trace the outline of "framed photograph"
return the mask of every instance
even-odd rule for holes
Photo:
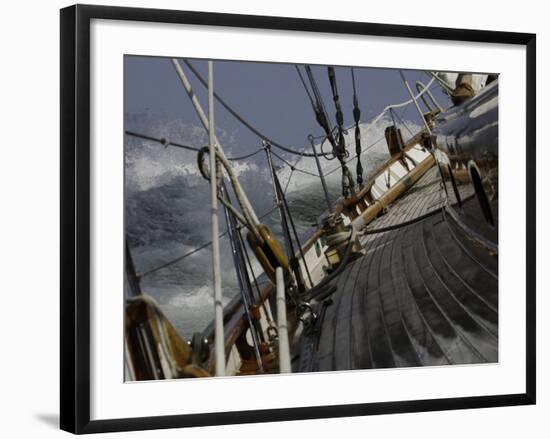
[[[535,141],[536,37],[532,34],[164,10],[75,5],[61,10],[61,428],[74,433],[86,433],[535,404]]]

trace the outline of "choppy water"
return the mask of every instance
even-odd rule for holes
[[[171,147],[165,148],[157,144],[126,136],[125,142],[125,211],[126,231],[137,271],[141,272],[177,257],[212,239],[209,211],[209,184],[198,173],[195,153]],[[212,319],[213,313],[211,259],[211,248],[207,247],[176,264],[143,278],[142,290],[156,299],[182,336],[188,337],[195,331],[202,331]],[[295,171],[288,185],[287,197],[299,235],[303,238],[312,232],[314,223],[327,207],[319,179]],[[235,163],[235,170],[258,215],[273,209],[273,190],[264,154],[260,153],[252,161]],[[207,136],[202,128],[175,121],[159,123],[146,116],[126,116],[126,128],[155,136],[162,136],[174,141],[200,146],[207,143]],[[222,289],[225,300],[229,301],[238,291],[228,238],[221,238]],[[387,157],[386,142],[380,141],[361,157],[366,174]],[[365,148],[380,139],[389,121],[383,119],[367,133],[363,133],[362,143]],[[334,203],[340,194],[340,170],[327,177],[331,199]],[[276,211],[263,220],[275,233],[280,234],[279,217]],[[227,154],[231,155],[231,137],[220,130],[218,136]],[[313,159],[303,158],[296,166],[316,173],[317,169]],[[287,184],[290,170],[284,165],[277,172],[284,188]],[[337,166],[337,161],[322,160],[323,170],[328,171]],[[348,165],[355,177],[355,160]],[[296,157],[283,154],[285,159],[294,162]],[[220,220],[220,229],[225,230],[225,220]],[[350,148],[350,157],[354,155],[354,148]],[[351,131],[348,143],[353,144]],[[277,165],[283,165],[277,160],[273,160]],[[256,263],[256,273],[261,272]]]

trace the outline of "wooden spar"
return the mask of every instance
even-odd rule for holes
[[[387,191],[356,218],[352,223],[353,227],[357,230],[359,230],[376,218],[381,211],[401,195],[415,183],[426,171],[432,167],[435,161],[432,155],[428,155],[423,161],[407,174],[400,179],[394,186]]]
[[[213,276],[215,317],[215,368],[216,376],[221,376],[225,375],[224,331],[223,322],[223,309],[221,285],[220,251],[219,234],[219,223],[217,201],[217,193],[218,191],[216,173],[216,143],[214,113],[213,84],[213,62],[208,60],[208,123],[209,141],[211,204],[212,240]]]

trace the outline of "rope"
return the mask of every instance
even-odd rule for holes
[[[163,269],[175,264],[186,258],[211,245],[212,245],[212,240],[206,243],[179,257],[143,272],[138,273],[135,275],[139,278],[142,278]],[[227,230],[218,236],[221,238],[228,234]]]
[[[239,161],[247,159],[261,152],[261,149],[257,149],[257,150],[251,153],[241,156],[233,157],[229,157],[228,160],[233,161]]]
[[[441,207],[421,215],[415,218],[396,224],[388,226],[375,229],[368,229],[361,234],[368,235],[382,233],[394,230],[405,227],[423,220],[436,214],[443,212],[444,208],[445,207]]]
[[[390,116],[392,120],[393,125],[396,126],[397,126],[394,115],[394,111],[391,107],[389,111],[390,115]]]
[[[299,69],[297,65],[295,65],[296,70],[303,86],[305,90],[311,105],[315,112],[315,105],[313,101],[313,99],[309,90],[306,84],[302,74]]]
[[[158,143],[166,147],[171,146],[180,148],[196,152],[200,152],[201,148],[194,147],[186,145],[179,143],[173,142],[165,138],[159,138],[130,131],[126,130],[125,133],[127,135],[145,140]],[[242,156],[232,157],[227,157],[227,160],[232,161],[238,161],[246,159],[251,157],[257,154],[262,151],[262,149],[258,149],[251,153]]]
[[[293,175],[294,171],[297,170],[296,165],[302,160],[303,156],[299,156],[293,166],[291,168],[291,172],[290,170],[289,176],[285,185],[285,189],[284,189],[283,193],[286,194]],[[271,149],[271,153],[273,154],[273,152]]]
[[[272,145],[291,154],[304,156],[307,157],[313,157],[313,154],[301,151],[298,151],[277,142],[267,136],[249,123],[222,98],[218,94],[217,92],[214,92],[214,97],[228,112],[247,128],[263,140],[268,141]],[[195,76],[202,84],[203,86],[207,87],[207,82],[194,67],[189,61],[184,59],[183,61]]]
[[[281,226],[287,249],[289,264],[290,267],[295,276],[296,283],[299,291],[303,291],[305,289],[298,262],[296,258],[296,254],[289,227],[289,222],[287,213],[285,209],[285,204],[283,201],[282,191],[279,184],[277,175],[271,160],[270,163],[276,202],[279,209],[279,213],[281,222]],[[270,149],[265,151],[269,156]]]
[[[412,99],[396,104],[386,106],[380,113],[369,120],[367,127],[363,129],[364,134],[377,122],[381,119],[383,115],[391,109],[395,109],[405,107],[402,113],[401,118],[402,118],[408,109],[408,105],[412,103]],[[420,98],[425,92],[426,94],[435,80],[442,80],[436,76],[434,74],[430,81],[421,92],[416,95],[416,99]],[[321,136],[313,136],[314,139],[324,139],[321,145],[321,149],[324,142],[327,138],[326,134]],[[363,153],[379,142],[384,139],[384,136],[367,147]],[[330,160],[331,153],[321,153],[325,158]],[[324,175],[329,175],[340,168],[333,168],[333,169]],[[413,134],[404,121],[402,121],[408,131],[412,136]],[[348,162],[355,160],[358,157],[353,157]],[[346,128],[347,131],[351,126]],[[425,72],[429,75],[431,73]]]
[[[361,153],[362,154],[366,153],[366,152],[372,148],[381,141],[385,139],[384,135],[374,142],[367,146]],[[338,166],[334,168],[325,173],[325,177],[332,174],[333,173],[340,169],[340,167]],[[348,163],[353,161],[357,159],[357,156],[353,156],[348,162]]]
[[[198,148],[170,141],[165,138],[158,138],[126,130],[124,134],[145,140],[159,143],[166,147],[172,146],[192,151],[198,152],[201,148]]]
[[[426,94],[427,94],[431,101],[434,106],[441,112],[443,111],[443,108],[435,98],[429,89]],[[416,81],[415,85],[416,83],[417,92],[419,92],[425,88],[425,85],[420,81]],[[425,96],[422,96],[421,98],[428,109],[430,111],[434,111],[434,109],[428,104],[426,98],[425,100]]]
[[[337,158],[333,151],[326,153],[324,151],[324,145],[327,140],[328,140],[328,136],[326,135],[322,136],[319,137],[323,139],[321,142],[320,145],[321,154],[318,155],[324,156],[329,162]]]
[[[134,137],[153,142],[159,143],[166,147],[170,146],[182,148],[196,152],[201,153],[202,148],[198,148],[174,142],[170,141],[165,138],[158,138],[142,134],[129,131],[125,131],[126,134]],[[296,171],[310,176],[319,177],[319,175],[297,167],[278,154],[272,151],[272,154],[276,156],[281,161],[288,166],[289,166],[292,171]],[[250,154],[234,157],[227,157],[227,160],[232,161],[239,161],[244,160],[256,155],[264,149],[260,148]],[[301,155],[299,159],[300,160],[303,155]]]
[[[266,302],[261,300],[261,292],[251,261],[248,251],[243,238],[241,234],[241,230],[239,228],[237,231],[237,235],[247,263],[250,274],[253,280],[254,285],[257,293],[257,298],[258,302],[260,302],[269,325],[269,326],[273,326],[273,321],[272,316],[270,310],[266,306]]]
[[[319,177],[319,175],[315,173],[298,168],[294,165],[286,160],[278,154],[273,151],[270,152],[281,161],[291,168],[291,170],[303,173],[304,174],[309,175],[315,177]]]
[[[449,95],[451,95],[454,91],[450,84],[449,84],[443,79],[434,73],[430,71],[425,71],[424,73],[433,80],[437,80],[443,91]]]
[[[158,138],[151,136],[133,132],[129,131],[124,132],[130,136],[153,142],[159,143],[166,147],[170,146],[182,148],[196,152],[200,153],[203,148],[198,148],[174,142],[171,141],[165,138]],[[319,177],[319,175],[303,169],[298,168],[294,165],[275,152],[272,152],[277,158],[291,168],[292,170],[316,177]],[[264,149],[260,148],[255,151],[251,153],[242,156],[232,157],[227,157],[227,160],[232,161],[239,161],[244,160],[256,155]],[[299,156],[303,158],[303,155]]]
[[[254,303],[254,298],[249,276],[243,254],[243,250],[238,239],[235,235],[238,226],[234,216],[233,218],[230,211],[226,209],[225,214],[226,223],[230,232],[230,243],[232,250],[236,275],[247,320],[250,332],[252,338],[254,351],[257,363],[260,373],[263,373],[263,368],[261,356],[259,348],[261,341],[264,341],[262,332],[258,330],[258,324],[253,321],[251,314],[251,308]],[[227,203],[231,205],[231,199],[224,182],[219,187],[220,197],[226,199]]]
[[[358,186],[361,186],[363,182],[363,169],[362,164],[360,159],[362,147],[361,144],[361,133],[359,125],[360,121],[360,117],[361,113],[358,101],[356,86],[354,71],[352,66],[351,70],[353,93],[353,114],[355,125],[355,146],[357,163],[356,168],[356,172],[357,182]]]
[[[401,123],[409,133],[412,136],[414,136],[413,132],[411,130],[406,123],[402,118],[406,111],[409,107],[406,107],[404,111],[402,112],[402,116],[399,116],[396,111],[395,113],[393,110],[391,110],[394,115],[398,118]],[[395,126],[395,121],[394,124]]]
[[[323,129],[325,133],[325,140],[328,140],[334,150],[331,154],[335,155],[334,152],[337,148],[336,142],[333,135],[333,131],[330,120],[328,117],[322,96],[320,92],[310,66],[305,65],[305,69],[315,98],[315,104],[313,108],[316,120]],[[327,155],[321,149],[321,155]]]
[[[290,183],[293,173],[295,169],[293,169],[295,168],[291,169],[291,171],[289,175],[289,177],[287,181],[285,186],[284,193],[286,193]]]
[[[402,112],[401,116],[398,115],[397,112],[394,112],[394,115],[398,117],[398,118],[403,124],[407,130],[412,135],[410,136],[414,136],[414,135],[402,118],[407,111],[409,107],[407,105]],[[365,153],[372,148],[377,144],[386,138],[383,136],[378,139],[366,147],[361,153],[361,155]],[[325,175],[326,176],[330,175],[340,169],[340,167],[336,167],[326,172]],[[358,158],[357,156],[351,158],[348,162],[349,163]],[[375,118],[378,117],[377,115]]]
[[[340,163],[342,171],[342,193],[345,199],[353,189],[355,185],[353,178],[346,165],[346,159],[348,155],[345,144],[343,122],[343,115],[338,94],[334,68],[329,66],[327,69],[334,102],[336,109],[336,114],[338,141],[335,138],[331,124],[327,114],[323,99],[310,66],[306,64],[305,68],[315,100],[313,107],[316,120],[325,132],[326,138],[332,146],[332,153],[333,157],[337,157]],[[321,144],[321,155],[327,155],[323,150],[324,140]]]
[[[304,254],[302,245],[299,239],[295,225],[287,202],[286,197],[282,190],[277,174],[273,172],[276,188],[279,193],[285,210],[288,217],[297,246],[306,271],[307,276],[311,286],[313,286],[312,278]],[[291,243],[291,255],[294,260],[295,258],[295,254]],[[299,269],[299,262],[298,264],[298,271]],[[292,241],[290,238],[290,244]]]
[[[435,80],[435,78],[432,78],[423,91],[417,94],[414,99],[410,99],[406,101],[396,104],[389,105],[384,108],[376,117],[374,117],[364,131],[368,131],[372,126],[382,118],[385,113],[391,109],[395,109],[407,106],[412,103],[416,99],[420,98],[431,86]]]
[[[330,85],[336,112],[335,116],[338,128],[339,138],[339,147],[341,147],[341,141],[343,138],[343,112],[341,107],[340,98],[338,92],[336,79],[334,67],[328,66],[327,68],[329,80]]]
[[[327,112],[319,89],[310,66],[306,65],[305,67],[315,99],[315,103],[314,110],[316,118],[320,126],[324,129],[328,139],[333,147],[334,148],[336,147],[335,140],[332,134],[332,129],[331,125],[330,120],[327,116]]]
[[[334,67],[328,65],[327,70],[336,112],[335,116],[337,124],[338,135],[337,148],[334,148],[334,154],[336,155],[340,162],[342,170],[342,193],[345,199],[349,195],[350,191],[353,191],[355,184],[349,170],[346,165],[346,159],[349,155],[346,149],[343,124],[344,122],[340,99],[338,92],[335,72]]]

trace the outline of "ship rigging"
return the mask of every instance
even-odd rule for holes
[[[480,138],[494,155],[495,131],[494,99],[498,90],[498,80],[463,104],[445,111],[430,90],[435,81],[448,91],[452,88],[439,75],[429,72],[429,83],[416,82],[416,96],[402,72],[398,72],[411,99],[385,107],[382,112],[361,126],[360,98],[353,67],[349,69],[353,98],[353,125],[345,127],[335,68],[326,67],[334,109],[334,126],[310,65],[294,66],[316,120],[324,134],[320,139],[310,135],[311,152],[276,142],[249,123],[214,90],[213,62],[209,61],[208,78],[204,79],[188,59],[183,64],[208,90],[208,115],[203,109],[179,60],[170,60],[205,130],[209,133],[209,146],[197,147],[129,130],[126,135],[162,145],[196,152],[198,169],[211,186],[212,240],[176,258],[140,272],[136,270],[126,242],[126,276],[132,295],[126,306],[126,376],[131,380],[235,375],[494,361],[498,358],[497,274],[494,209],[498,201],[494,180],[495,157],[479,151]],[[211,245],[215,318],[207,329],[185,342],[152,299],[141,292],[140,279],[172,266]],[[298,235],[286,193],[294,172],[320,179],[327,210],[316,230],[304,243]],[[274,207],[258,216],[231,165],[264,152],[274,193]],[[261,139],[259,148],[241,156],[227,157],[215,133],[214,100],[223,106],[236,120]],[[228,235],[240,294],[223,308],[221,290],[219,238]],[[363,164],[369,150],[385,139],[390,157],[365,178]],[[388,113],[392,122],[386,129],[384,136],[363,147],[360,137]],[[425,128],[415,135],[395,110],[414,106]],[[324,178],[338,170],[341,174],[341,197],[333,204]],[[282,244],[262,219],[278,210],[282,234]],[[261,286],[252,265],[253,254],[270,282]],[[281,182],[273,158],[290,169],[286,183]],[[473,127],[464,126],[464,117],[484,108]],[[355,156],[350,156],[345,134],[354,129]],[[228,230],[218,232],[218,201],[221,205]],[[298,166],[303,159],[315,159],[317,174]],[[319,159],[337,160],[338,165],[327,171],[323,170]],[[296,156],[294,164],[273,149]],[[400,128],[407,129],[412,137],[405,143]],[[355,180],[348,165],[356,160]]]

